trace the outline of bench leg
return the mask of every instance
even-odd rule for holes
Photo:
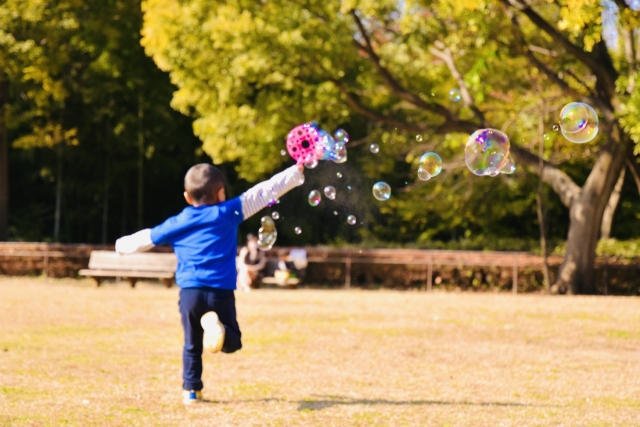
[[[173,279],[161,279],[163,284],[168,288],[171,288],[173,284]]]
[[[129,283],[131,287],[131,288],[135,288],[135,287],[137,280],[136,278],[126,278],[125,281],[126,279]]]

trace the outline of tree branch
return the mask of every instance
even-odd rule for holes
[[[633,155],[631,155],[627,158],[626,162],[629,169],[633,177],[639,193],[640,195],[640,166],[636,161]]]
[[[345,97],[347,104],[356,112],[372,120],[409,132],[426,132],[427,127],[420,125],[408,123],[381,114],[363,105],[353,93],[349,92],[343,83],[334,79],[330,79],[334,84]]]
[[[380,59],[373,48],[371,41],[362,23],[355,10],[352,10],[351,13],[357,26],[364,43],[363,45],[354,39],[354,44],[366,52],[368,57],[386,84],[396,96],[418,107],[444,117],[448,120],[452,119],[452,115],[450,111],[442,105],[435,103],[429,103],[417,95],[406,90],[391,74],[381,63]]]
[[[547,34],[557,43],[563,47],[571,54],[588,67],[598,78],[606,92],[608,99],[615,100],[615,82],[617,75],[612,76],[606,68],[593,56],[578,46],[574,44],[543,18],[526,3],[516,0],[500,0],[507,6],[514,7],[530,19],[534,25]]]
[[[477,107],[474,99],[467,87],[463,77],[456,65],[451,51],[443,42],[439,41],[435,43],[436,47],[432,46],[428,49],[433,55],[441,59],[447,66],[452,76],[456,81],[459,87],[465,107],[466,106],[471,109],[474,114],[481,122],[482,126],[487,127],[488,123],[483,114]]]

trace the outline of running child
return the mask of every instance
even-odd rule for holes
[[[179,307],[184,334],[183,363],[183,400],[186,405],[202,400],[202,349],[213,352],[233,353],[242,347],[240,330],[236,319],[235,296],[237,273],[236,267],[237,231],[241,222],[255,214],[270,203],[274,197],[279,198],[292,189],[304,182],[303,166],[293,166],[252,188],[235,199],[226,200],[224,176],[219,169],[209,164],[197,164],[189,169],[184,179],[184,197],[189,205],[179,214],[168,219],[160,225],[121,238],[116,241],[116,252],[124,255],[148,250],[157,245],[167,244],[172,246],[178,261],[175,277],[180,290]]]

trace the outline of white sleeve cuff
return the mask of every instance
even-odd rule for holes
[[[151,229],[144,229],[133,234],[117,239],[115,246],[116,252],[121,255],[131,254],[148,250],[155,246],[151,239]]]

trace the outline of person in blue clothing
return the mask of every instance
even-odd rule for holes
[[[240,223],[292,189],[304,182],[303,166],[293,166],[252,188],[236,198],[226,201],[224,176],[219,169],[209,164],[199,164],[190,168],[184,179],[184,196],[189,206],[180,213],[155,227],[122,237],[116,241],[116,251],[123,255],[148,250],[157,245],[167,244],[172,246],[178,261],[175,277],[180,290],[179,307],[184,334],[183,363],[183,400],[186,405],[202,400],[202,351],[232,353],[242,348],[241,333],[237,320],[235,307],[237,234]]]

